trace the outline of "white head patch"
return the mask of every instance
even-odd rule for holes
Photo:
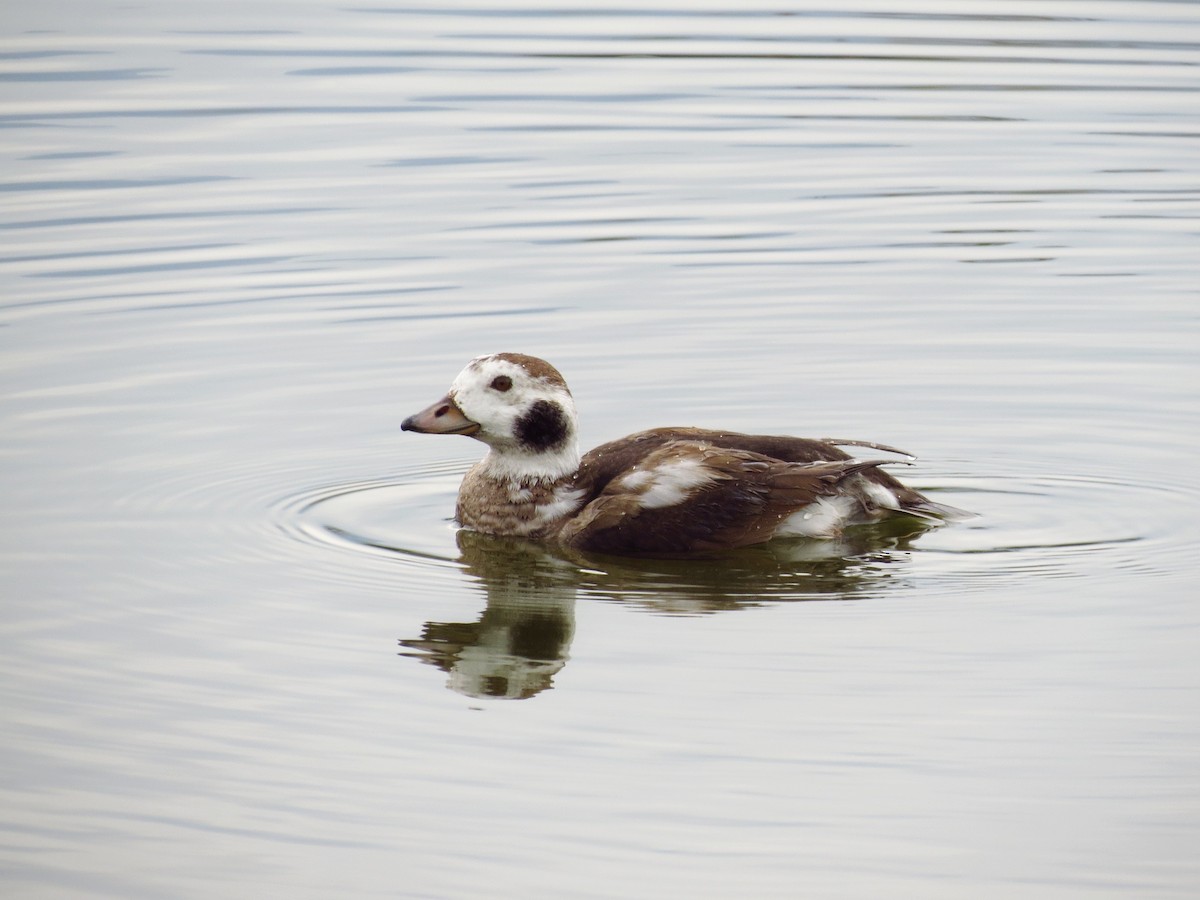
[[[501,353],[476,357],[454,380],[449,393],[464,415],[482,427],[474,436],[489,445],[493,451],[484,462],[490,474],[509,480],[553,480],[574,472],[579,464],[575,407],[570,393],[560,373],[541,360],[516,354]]]

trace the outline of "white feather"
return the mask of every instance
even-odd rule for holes
[[[895,493],[885,486],[869,480],[860,476],[857,484],[876,506],[885,509],[897,511],[901,508]]]
[[[652,470],[639,468],[634,470],[621,478],[619,486],[624,490],[633,491],[637,491],[646,486],[654,478]]]
[[[538,507],[533,531],[574,513],[580,505],[585,494],[584,490],[572,489],[561,486],[555,490],[553,500]]]
[[[712,472],[706,468],[700,460],[684,458],[675,460],[647,471],[650,476],[649,486],[641,496],[639,501],[642,507],[650,509],[670,507],[681,503],[693,493],[695,488],[711,483],[714,479]]]
[[[858,504],[853,498],[842,496],[820,498],[784,519],[775,532],[775,536],[818,537],[827,537],[835,535],[849,522]]]

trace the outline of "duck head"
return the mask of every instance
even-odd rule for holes
[[[459,374],[444,397],[403,421],[401,429],[420,433],[468,435],[488,445],[491,451],[483,464],[496,475],[539,480],[553,480],[572,473],[578,468],[577,417],[572,397],[560,372],[540,358],[514,353],[496,353],[475,358]]]

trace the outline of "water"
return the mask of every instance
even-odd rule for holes
[[[1200,9],[1184,2],[1065,2],[831,6],[460,4],[342,7],[322,3],[24,4],[5,11],[1,72],[0,368],[3,764],[0,870],[8,897],[405,896],[1193,897],[1200,886],[1197,693],[1196,438]],[[440,395],[467,358],[497,349],[548,357],[573,385],[587,447],[646,426],[684,424],[888,442],[921,456],[905,480],[981,518],[917,535],[888,529],[835,544],[761,548],[694,563],[566,559],[533,546],[456,534],[449,520],[457,480],[479,453],[470,440],[401,434],[399,421]]]

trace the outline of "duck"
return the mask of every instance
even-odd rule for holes
[[[887,445],[866,441],[751,434],[691,427],[660,427],[629,434],[580,455],[577,412],[571,392],[559,370],[541,358],[512,351],[477,356],[457,375],[444,397],[402,421],[401,430],[417,433],[465,435],[487,445],[487,453],[464,476],[457,495],[454,520],[463,528],[491,535],[525,538],[580,552],[627,556],[676,557],[742,548],[782,538],[836,539],[849,527],[902,516],[934,524],[972,517],[972,513],[932,501],[882,469],[883,465],[910,464],[915,457]],[[905,458],[855,458],[842,447],[865,448]]]

